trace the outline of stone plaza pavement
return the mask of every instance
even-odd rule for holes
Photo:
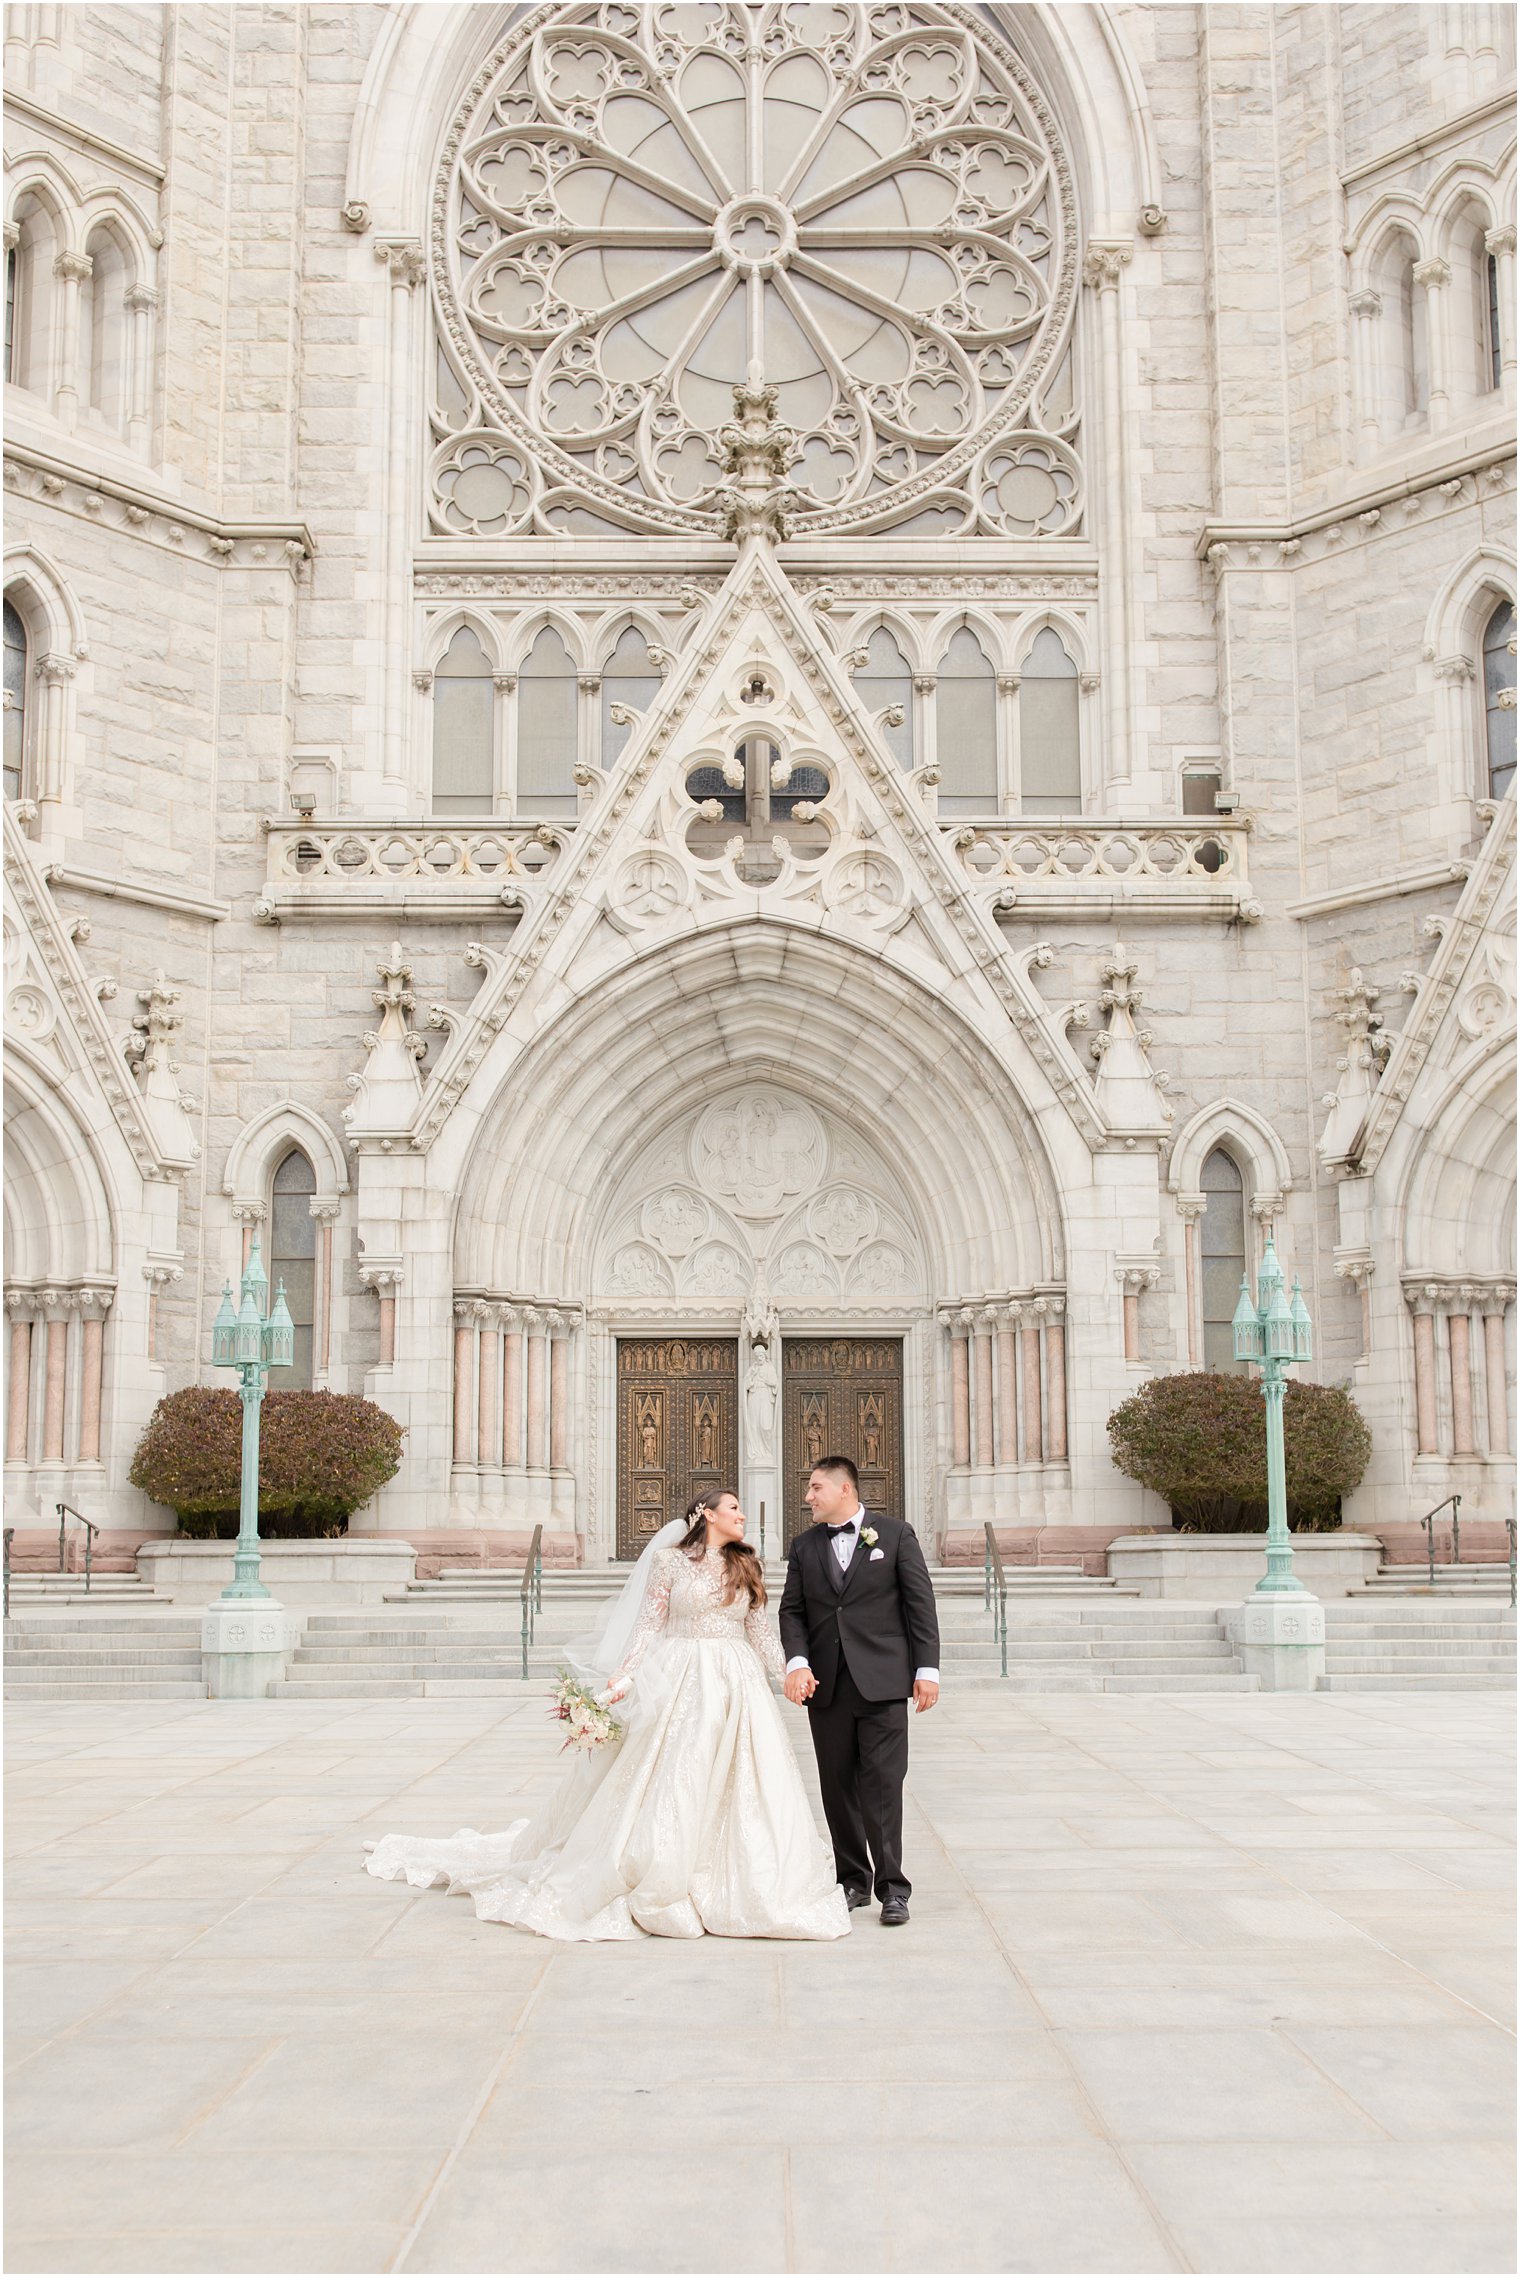
[[[558,1771],[542,1687],[509,1702],[52,1704],[9,1710],[8,2270],[31,2271],[1379,2271],[1512,2270],[1512,1701],[1484,1695],[951,1697],[915,1727],[907,1861],[917,1880],[911,1927],[888,1934],[868,1912],[841,1946],[721,1943],[556,1947],[475,1919],[467,1901],[370,1881],[359,1868],[367,1834],[503,1824]]]

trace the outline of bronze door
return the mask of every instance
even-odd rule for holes
[[[828,1453],[850,1455],[860,1471],[860,1495],[865,1506],[887,1515],[905,1518],[902,1428],[903,1342],[898,1338],[833,1338],[783,1340],[783,1447],[786,1542],[812,1521],[804,1496],[812,1466]]]
[[[617,1556],[634,1559],[661,1525],[682,1514],[694,1495],[709,1488],[737,1488],[738,1347],[736,1339],[672,1338],[618,1340],[618,1439]]]

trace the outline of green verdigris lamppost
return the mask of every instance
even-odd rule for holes
[[[242,1431],[239,1528],[235,1553],[233,1580],[222,1593],[225,1600],[267,1599],[271,1595],[261,1580],[258,1516],[260,1416],[270,1368],[291,1365],[294,1351],[294,1327],[280,1282],[272,1311],[264,1314],[269,1281],[262,1265],[259,1237],[255,1229],[241,1283],[240,1304],[234,1309],[230,1282],[224,1284],[222,1302],[212,1329],[212,1365],[237,1368],[243,1412]]]
[[[1313,1355],[1311,1323],[1297,1278],[1289,1299],[1270,1227],[1259,1270],[1254,1302],[1245,1275],[1232,1325],[1236,1359],[1259,1367],[1265,1411],[1268,1520],[1266,1570],[1240,1611],[1231,1615],[1228,1626],[1247,1674],[1257,1674],[1263,1689],[1315,1690],[1324,1672],[1324,1609],[1295,1573],[1287,1513],[1284,1431],[1284,1402],[1288,1367],[1307,1363]]]
[[[258,1520],[260,1415],[270,1369],[292,1363],[295,1331],[281,1283],[271,1310],[265,1313],[268,1284],[255,1229],[236,1307],[229,1282],[212,1329],[212,1365],[237,1369],[242,1410],[239,1530],[234,1555],[232,1581],[204,1611],[202,1627],[202,1657],[208,1692],[219,1697],[264,1697],[281,1674],[292,1638],[290,1619],[261,1579]]]

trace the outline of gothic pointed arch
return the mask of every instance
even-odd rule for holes
[[[270,1178],[291,1147],[299,1148],[311,1163],[315,1176],[314,1201],[335,1206],[350,1187],[345,1151],[321,1116],[298,1101],[280,1100],[244,1125],[229,1150],[221,1190],[236,1210],[262,1207],[267,1201]]]
[[[1244,1173],[1248,1207],[1258,1218],[1277,1216],[1294,1184],[1289,1156],[1283,1142],[1267,1119],[1239,1100],[1225,1096],[1200,1109],[1178,1132],[1172,1145],[1167,1184],[1182,1207],[1203,1207],[1205,1196],[1202,1173],[1207,1158],[1218,1146],[1226,1146]]]

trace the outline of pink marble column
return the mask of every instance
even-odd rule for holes
[[[548,1455],[547,1347],[548,1339],[542,1328],[530,1322],[527,1343],[527,1465],[530,1470],[542,1471],[547,1467]]]
[[[1138,1362],[1140,1358],[1139,1325],[1139,1298],[1141,1283],[1134,1275],[1126,1274],[1123,1281],[1123,1332],[1124,1354],[1126,1362]]]
[[[68,1323],[67,1300],[58,1291],[43,1292],[46,1322],[43,1445],[43,1462],[62,1464],[64,1458],[66,1407]]]
[[[550,1468],[557,1473],[569,1469],[569,1343],[567,1333],[562,1329],[550,1339]]]
[[[1448,1356],[1450,1369],[1453,1430],[1453,1450],[1455,1455],[1470,1455],[1475,1453],[1470,1340],[1470,1315],[1459,1308],[1462,1300],[1458,1296],[1448,1316]]]
[[[971,1340],[974,1377],[974,1427],[975,1461],[979,1467],[991,1467],[994,1459],[993,1408],[993,1342],[990,1332],[981,1329]]]
[[[317,1288],[315,1292],[315,1358],[317,1371],[325,1379],[330,1372],[332,1343],[334,1222],[338,1204],[313,1202],[310,1206],[312,1216],[316,1223]]]
[[[28,1452],[33,1332],[33,1321],[13,1313],[10,1335],[10,1370],[7,1401],[7,1429],[6,1460],[25,1463]]]
[[[503,1336],[502,1457],[505,1466],[514,1469],[523,1467],[523,1337],[516,1313],[504,1313],[505,1329]]]
[[[1488,1424],[1488,1451],[1491,1456],[1502,1456],[1509,1452],[1504,1314],[1502,1304],[1492,1303],[1484,1310],[1483,1321],[1486,1401]]]
[[[1044,1336],[1044,1358],[1046,1377],[1046,1400],[1047,1432],[1046,1459],[1054,1463],[1065,1463],[1068,1455],[1064,1321],[1059,1315],[1047,1318]]]
[[[1017,1461],[1017,1399],[1015,1343],[1009,1316],[1006,1312],[1000,1315],[996,1338],[996,1457],[999,1465],[1014,1465]]]
[[[1417,1453],[1439,1454],[1436,1385],[1435,1333],[1431,1296],[1427,1291],[1409,1291],[1409,1301],[1414,1305],[1413,1338],[1417,1435]]]
[[[377,1284],[379,1304],[379,1344],[378,1365],[385,1367],[393,1366],[395,1360],[397,1307],[396,1282],[395,1277],[386,1277]]]
[[[1041,1336],[1037,1317],[1033,1318],[1026,1312],[1020,1331],[1021,1361],[1023,1380],[1023,1416],[1022,1457],[1025,1462],[1040,1463],[1045,1459],[1044,1453],[1041,1406]]]
[[[501,1390],[501,1363],[495,1310],[482,1307],[478,1347],[478,1460],[484,1466],[492,1466],[500,1443],[499,1403]]]
[[[950,1343],[951,1385],[952,1461],[956,1468],[968,1467],[971,1459],[969,1366],[969,1337],[958,1328],[952,1330]]]
[[[105,1316],[110,1300],[106,1292],[89,1292],[82,1298],[81,1391],[79,1462],[98,1463],[100,1459],[103,1388],[103,1348]]]
[[[456,1308],[453,1459],[456,1464],[474,1464],[478,1459],[478,1444],[476,1440],[475,1381],[475,1354],[476,1332],[467,1308]]]

